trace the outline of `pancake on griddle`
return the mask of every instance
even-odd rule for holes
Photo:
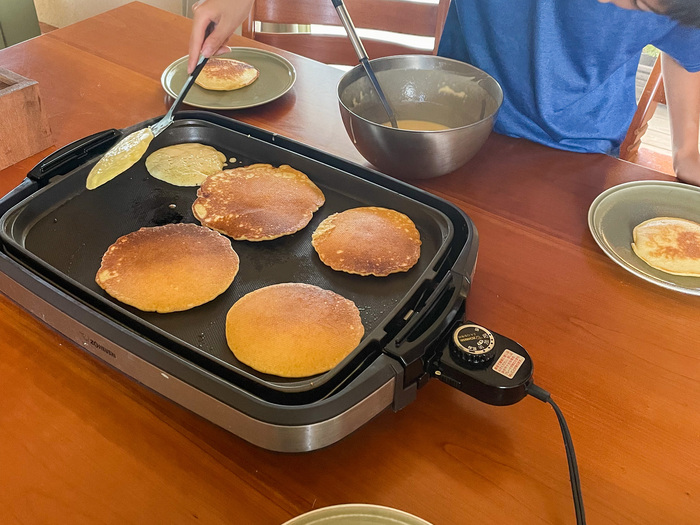
[[[283,283],[258,289],[242,297],[230,309],[226,318],[226,336],[229,347],[239,361],[262,373],[292,378],[310,376],[326,372],[334,367],[355,349],[360,342],[364,333],[359,311],[353,302],[331,291],[312,285],[300,283]]]
[[[238,240],[259,241],[268,240],[291,234],[305,227],[311,219],[313,214],[325,201],[323,193],[305,174],[286,165],[276,168],[268,164],[254,164],[249,166],[222,171],[207,178],[197,191],[197,197],[192,207],[194,215],[202,224]]]
[[[257,79],[259,75],[259,71],[250,64],[229,58],[210,58],[196,78],[195,83],[204,88],[209,90],[226,91],[236,90],[249,85]]]
[[[96,275],[96,281],[108,294],[122,302],[142,310],[163,313],[186,310],[213,300],[230,286],[239,269],[239,259],[229,239],[210,229],[194,224],[179,223],[155,227],[145,227],[121,237],[109,247],[103,256],[101,265]]]
[[[700,224],[686,219],[667,217],[658,217],[642,222],[633,229],[633,240],[632,247],[637,256],[653,267],[667,273],[684,276],[700,276]]]
[[[404,214],[394,210],[378,207],[359,207],[331,215],[321,222],[312,236],[312,244],[322,262],[335,270],[364,276],[371,275],[382,277],[394,273],[407,271],[416,264],[420,256],[420,235],[413,221]]]
[[[181,143],[159,149],[148,156],[145,163],[148,172],[155,178],[177,186],[199,186],[207,176],[221,171],[226,162],[226,156],[211,146],[198,143]]]
[[[114,146],[107,151],[93,167],[86,178],[86,189],[92,190],[106,183],[127,170],[140,160],[154,137],[151,127],[147,127],[131,133],[122,139]]]

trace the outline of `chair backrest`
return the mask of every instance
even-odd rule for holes
[[[33,0],[20,0],[6,1],[4,0],[0,2],[0,49],[4,48],[37,36],[41,33],[35,7]]]
[[[638,102],[638,106],[631,123],[625,138],[620,148],[620,159],[636,162],[639,152],[642,137],[646,131],[650,120],[659,104],[666,104],[665,93],[661,68],[661,60],[657,58],[652,69]]]
[[[331,26],[342,27],[335,8],[330,0],[255,0],[249,18],[242,26],[242,35],[328,64],[356,65],[358,60],[350,41],[344,31],[331,35],[323,35],[306,32],[277,32],[262,30],[256,26],[256,22],[263,24],[290,24]],[[435,0],[431,3],[402,0],[343,0],[357,31],[368,29],[414,36],[431,37],[431,48],[416,47],[403,38],[401,42],[389,42],[361,34],[361,38],[369,59],[402,54],[435,54],[450,0]]]

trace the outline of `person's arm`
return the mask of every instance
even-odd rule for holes
[[[673,166],[677,177],[684,182],[700,185],[700,155],[698,147],[700,119],[700,72],[689,73],[676,61],[669,55],[662,53],[661,57],[662,71],[670,121],[672,142]]]
[[[228,39],[247,17],[253,4],[253,0],[201,0],[193,6],[193,23],[190,37],[189,48],[188,73],[193,71],[199,58],[200,54],[210,57],[220,51]],[[204,41],[205,31],[210,22],[215,22],[215,28],[208,38]]]

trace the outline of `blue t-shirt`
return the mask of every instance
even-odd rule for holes
[[[452,0],[438,51],[439,55],[470,63],[492,75],[504,90],[504,100],[495,124],[495,132],[524,138],[556,148],[574,151],[617,154],[635,111],[635,75],[642,48],[649,43],[672,56],[689,71],[700,71],[700,30],[682,26],[666,17],[647,12],[621,9],[613,4],[589,0]]]

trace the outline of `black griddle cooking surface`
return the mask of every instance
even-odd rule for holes
[[[97,159],[93,159],[22,201],[2,218],[2,237],[12,255],[66,291],[130,328],[229,380],[281,392],[302,392],[327,385],[327,390],[338,384],[356,368],[381,350],[381,342],[392,335],[390,326],[427,293],[454,239],[454,228],[451,220],[439,210],[403,193],[277,145],[282,139],[270,134],[259,138],[222,126],[227,118],[177,119],[167,131],[155,139],[140,162],[117,178],[92,191],[86,190],[84,180]],[[231,287],[213,301],[185,312],[162,314],[142,312],[110,298],[94,281],[103,253],[117,238],[140,228],[175,222],[198,223],[190,211],[198,189],[177,187],[150,177],[145,167],[145,157],[157,149],[182,142],[198,142],[212,146],[232,160],[226,168],[262,162],[274,165],[287,164],[304,172],[324,193],[326,200],[307,227],[293,235],[262,242],[231,241],[240,258],[240,270]],[[225,316],[232,304],[245,294],[259,288],[281,282],[303,282],[331,290],[355,302],[361,314],[366,334],[357,349],[333,370],[314,378],[287,379],[261,374],[239,362],[228,348],[225,337]],[[422,243],[420,260],[410,271],[382,278],[357,276],[335,271],[321,263],[311,244],[311,234],[322,220],[331,214],[355,207],[369,205],[395,209],[411,217],[420,232]],[[369,170],[358,167],[360,175]],[[123,133],[145,126],[140,124]]]

